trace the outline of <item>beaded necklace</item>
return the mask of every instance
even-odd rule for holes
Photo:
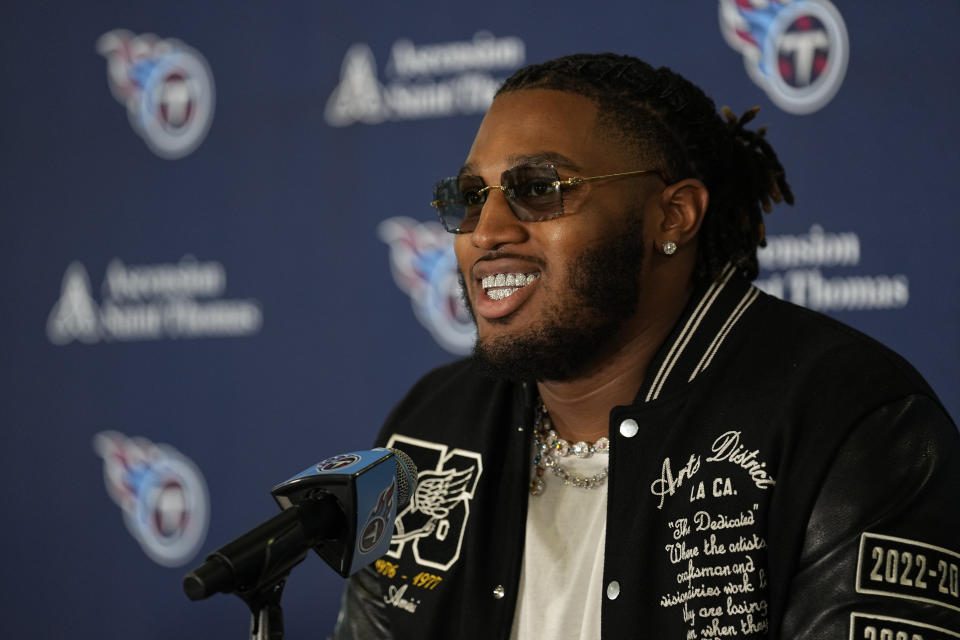
[[[559,463],[562,458],[572,455],[581,458],[588,458],[595,454],[608,455],[610,451],[610,440],[606,437],[602,437],[592,444],[581,441],[572,444],[566,440],[559,437],[553,426],[547,408],[541,400],[539,409],[536,413],[533,432],[534,456],[534,472],[530,484],[530,495],[540,495],[545,489],[544,477],[546,469],[550,469],[553,474],[562,480],[563,484],[585,489],[597,488],[604,483],[608,475],[609,465],[605,466],[600,472],[591,476],[585,476],[569,472]]]

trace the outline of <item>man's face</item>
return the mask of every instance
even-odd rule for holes
[[[476,230],[456,236],[455,249],[467,299],[477,322],[478,338],[475,356],[494,373],[510,377],[555,380],[574,379],[603,358],[621,342],[623,331],[637,316],[643,259],[644,207],[654,205],[664,185],[654,176],[609,179],[587,183],[564,191],[564,216],[541,222],[519,222],[499,190],[490,191]],[[488,186],[500,184],[502,171],[524,164],[554,164],[561,178],[588,177],[644,169],[629,151],[596,123],[596,108],[590,100],[574,94],[550,90],[524,90],[501,95],[494,101],[479,130],[461,174],[480,176]]]

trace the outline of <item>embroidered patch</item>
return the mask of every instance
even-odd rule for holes
[[[481,454],[463,449],[450,449],[445,445],[395,434],[388,440],[387,447],[401,449],[412,458],[419,472],[417,488],[408,505],[397,516],[390,550],[386,555],[400,559],[409,547],[418,565],[438,570],[448,571],[458,560],[470,512],[470,507],[482,470]]]
[[[960,553],[925,543],[908,539],[872,533],[865,533],[861,536],[855,589],[858,593],[882,595],[934,604],[960,611]]]
[[[711,468],[714,473],[731,473],[731,476],[712,476],[712,494],[715,498],[738,495],[738,491],[733,488],[733,479],[744,471],[756,488],[764,490],[775,486],[776,482],[765,462],[759,449],[750,450],[743,442],[741,431],[730,430],[717,437],[711,446],[712,454],[703,460],[703,456],[693,453],[675,472],[670,457],[664,458],[661,468],[661,476],[650,484],[650,492],[660,498],[656,508],[662,509],[668,496],[672,496],[701,470],[702,460],[707,463],[730,463],[736,466],[729,471],[722,470],[725,465],[717,465],[718,468]],[[695,486],[691,487],[690,502],[706,497],[707,493],[704,480],[691,480]]]
[[[653,507],[665,513],[666,523],[663,570],[674,578],[668,589],[660,592],[660,608],[673,611],[686,626],[686,638],[710,638],[768,633],[770,624],[765,515],[768,498],[762,493],[777,484],[771,473],[776,463],[758,448],[753,448],[756,438],[734,429],[719,434],[708,447],[704,444],[698,452],[663,458],[659,476],[650,483]]]
[[[850,631],[849,640],[952,640],[960,638],[960,634],[940,627],[904,619],[886,616],[853,612],[850,619]]]

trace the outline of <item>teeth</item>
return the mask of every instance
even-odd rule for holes
[[[518,290],[518,288],[500,288],[498,289],[494,289],[488,292],[488,296],[492,299],[498,301],[510,296]]]
[[[500,273],[482,278],[481,285],[486,291],[488,296],[494,300],[501,300],[515,293],[518,289],[528,285],[539,277],[539,273],[524,274],[522,273]]]
[[[494,275],[486,276],[481,281],[481,286],[485,289],[493,287],[523,287],[532,282],[539,277],[538,273],[525,274],[519,273],[515,273],[507,274],[502,273]]]

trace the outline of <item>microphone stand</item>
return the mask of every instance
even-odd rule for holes
[[[283,640],[284,629],[281,599],[285,584],[291,570],[305,559],[308,548],[290,559],[289,553],[284,553],[285,547],[296,548],[303,548],[304,535],[300,523],[298,522],[285,531],[277,535],[266,548],[262,571],[253,586],[235,593],[248,605],[251,613],[250,640]]]
[[[305,501],[286,510],[250,533],[267,532],[249,537],[241,537],[208,556],[204,564],[188,574],[184,580],[184,589],[192,600],[203,599],[216,592],[234,593],[246,603],[251,612],[250,640],[282,640],[284,628],[280,603],[284,586],[291,570],[305,559],[311,545],[317,542],[321,525],[332,520],[322,514],[337,508],[331,500]]]
[[[279,581],[271,585],[265,585],[261,588],[257,588],[248,594],[238,594],[248,605],[251,611],[250,640],[283,640],[284,630],[282,608],[280,604],[282,593],[286,580],[286,574]]]
[[[359,480],[349,475],[325,475],[321,464],[272,489],[271,493],[285,509],[279,514],[207,556],[203,564],[187,574],[183,580],[183,589],[191,600],[203,600],[215,593],[234,593],[246,603],[251,612],[250,640],[282,640],[284,631],[281,596],[290,571],[305,559],[311,547],[333,568],[344,577],[349,576],[354,549],[356,513],[355,493]],[[417,472],[414,464],[403,451],[378,449],[367,453],[349,454],[355,463],[373,454],[372,465],[356,473],[363,473],[388,460],[391,465],[374,472],[361,487],[364,492],[379,491],[379,498],[369,518],[393,508],[402,509],[409,502],[410,494],[416,488]],[[380,535],[376,541],[381,552],[390,539]],[[384,471],[390,483],[384,487]],[[397,511],[389,511],[391,521]],[[368,487],[375,480],[381,484]],[[397,507],[392,506],[396,493]],[[344,505],[350,505],[346,514]]]

